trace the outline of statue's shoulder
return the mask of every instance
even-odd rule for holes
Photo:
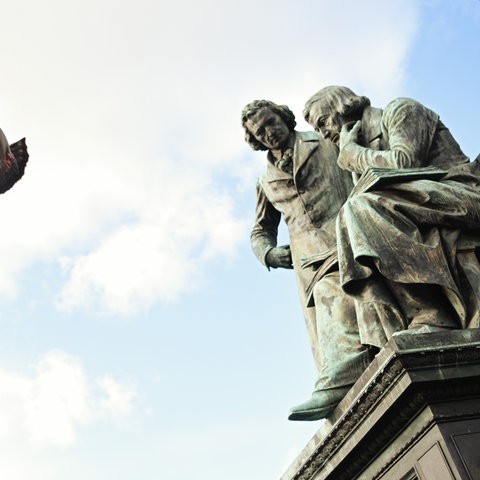
[[[312,131],[295,131],[296,142],[316,142],[325,141],[322,136],[318,132]]]
[[[319,146],[321,147],[327,142],[322,135],[317,132],[313,131],[295,131],[295,150],[297,153],[308,151],[306,152],[310,152],[316,150]]]
[[[384,123],[388,123],[390,121],[394,121],[403,118],[407,119],[411,122],[413,119],[437,122],[439,117],[435,112],[416,100],[408,97],[398,97],[387,104],[387,105],[383,110],[383,117]]]
[[[389,102],[385,108],[385,110],[401,106],[414,105],[422,105],[421,103],[414,99],[407,97],[398,97]]]
[[[403,128],[402,125],[406,125],[415,122],[423,126],[428,129],[434,129],[436,126],[439,118],[438,114],[428,108],[418,101],[407,97],[399,97],[392,101],[383,109],[382,118],[382,127],[388,131],[391,129],[399,128]]]

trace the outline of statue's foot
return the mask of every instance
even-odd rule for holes
[[[407,330],[403,330],[393,333],[393,336],[406,335],[418,334],[431,333],[451,330],[451,328],[445,327],[435,326],[424,324],[416,324],[411,326]]]
[[[326,390],[321,390],[313,392],[312,397],[306,402],[292,408],[289,415],[288,419],[295,421],[312,421],[326,418],[335,408],[340,402],[352,386],[347,386],[345,387],[339,387]]]

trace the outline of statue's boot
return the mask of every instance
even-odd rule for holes
[[[326,390],[314,391],[311,398],[305,402],[292,408],[288,417],[289,420],[298,421],[312,421],[326,418],[337,406],[349,390],[351,386],[346,386],[344,387],[338,387]]]
[[[335,359],[332,354],[330,357],[330,365],[325,367],[321,372],[315,386],[314,392],[309,400],[292,408],[288,418],[290,420],[304,420],[311,421],[326,418],[335,408],[368,366],[376,350],[365,348],[365,350],[345,356],[344,351],[342,358]]]

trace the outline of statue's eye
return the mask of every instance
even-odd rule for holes
[[[322,117],[317,120],[317,127],[320,128],[324,127],[325,125],[325,123],[326,117]]]

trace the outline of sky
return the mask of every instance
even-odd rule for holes
[[[252,254],[248,237],[255,215],[255,180],[265,166],[265,153],[252,151],[244,141],[239,112],[251,100],[265,98],[289,106],[297,116],[298,130],[310,130],[301,115],[306,99],[325,85],[346,85],[381,108],[398,95],[415,98],[437,112],[472,159],[480,152],[478,135],[480,18],[480,0],[297,0],[187,0],[168,3],[162,0],[43,0],[18,0],[2,4],[0,125],[11,143],[25,136],[31,155],[24,178],[0,198],[0,478],[15,480],[159,480],[245,480],[277,479],[320,427],[321,422],[288,422],[288,408],[308,399],[316,378],[292,271],[266,270]],[[279,241],[289,242],[284,228]]]

